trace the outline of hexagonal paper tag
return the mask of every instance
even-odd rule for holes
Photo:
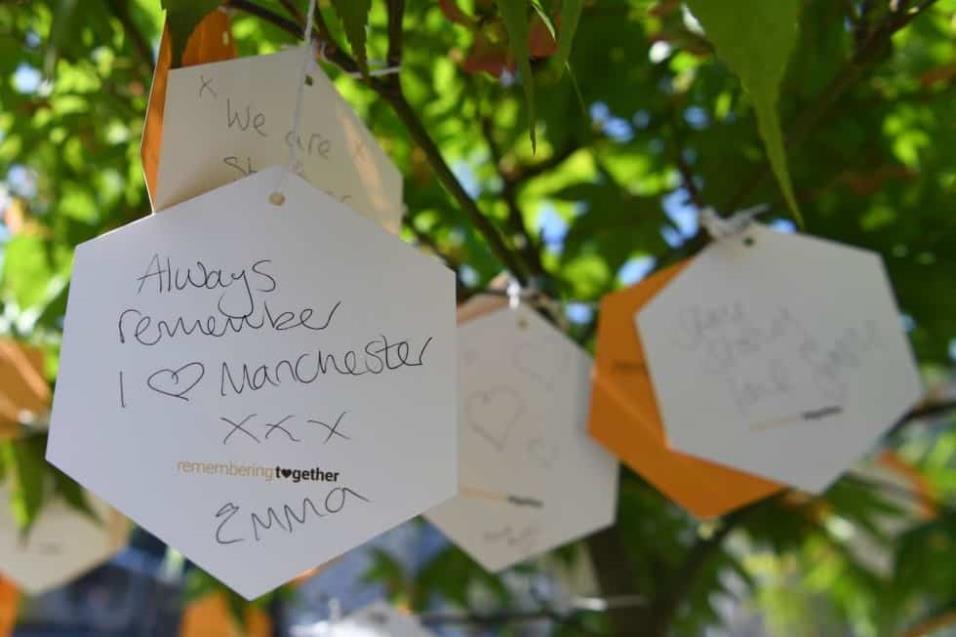
[[[741,236],[714,242],[636,315],[669,445],[678,450],[813,492],[821,491],[870,446],[921,396],[920,380],[882,262],[874,253],[806,236],[780,233],[756,224]]]
[[[245,597],[255,597],[453,496],[457,487],[454,276],[439,261],[412,248],[292,174],[285,183],[283,205],[269,203],[281,169],[271,168],[80,245],[76,250],[47,459]]]
[[[653,274],[636,285],[604,296],[601,302],[596,341],[595,365],[588,427],[591,435],[663,493],[700,518],[712,518],[783,489],[782,485],[678,452],[668,448],[641,342],[634,324],[634,315],[690,263],[684,262]]]
[[[161,210],[267,167],[289,162],[289,144],[296,144],[301,164],[301,177],[393,232],[398,232],[403,211],[401,174],[348,104],[342,98],[322,70],[315,66],[309,74],[311,84],[305,85],[298,136],[291,131],[304,50],[298,46],[283,52],[180,68],[169,72],[164,117],[162,136],[157,189],[152,195],[154,210]]]
[[[460,495],[427,513],[426,517],[487,570],[497,571],[610,525],[614,520],[617,491],[617,461],[587,436],[586,425],[590,383],[591,359],[587,354],[535,312],[522,304],[516,309],[504,308],[476,319],[459,328],[459,399]]]
[[[50,400],[50,389],[43,375],[43,352],[28,345],[9,339],[0,339],[0,440],[10,439],[22,433],[21,425],[27,423],[38,425],[45,420]]]
[[[401,613],[398,609],[383,601],[379,601],[365,607],[336,622],[332,622],[327,637],[433,637],[434,633],[426,629],[412,616]]]
[[[44,505],[24,540],[9,511],[9,494],[5,488],[0,490],[0,551],[0,573],[11,580],[28,593],[37,594],[66,583],[108,560],[126,546],[129,524],[121,515],[99,499],[86,494],[90,505],[99,518],[99,522],[72,508],[60,498],[52,499]]]

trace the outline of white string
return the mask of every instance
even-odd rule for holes
[[[520,303],[522,292],[520,283],[517,280],[511,279],[507,286],[506,291],[509,301],[509,308],[513,310],[517,309]]]
[[[369,76],[375,77],[398,73],[401,69],[400,64],[388,67],[370,70],[368,73]],[[319,44],[318,55],[319,59],[329,62],[333,62],[326,56],[326,43],[323,39]],[[360,71],[344,73],[350,77],[359,78],[363,76]],[[369,61],[368,66],[381,66],[386,63],[382,61]]]
[[[281,172],[274,193],[269,197],[273,204],[280,205],[284,200],[282,189],[290,172],[300,172],[300,164],[298,142],[305,88],[310,65],[314,63],[315,54],[312,39],[313,26],[317,0],[309,0],[309,4],[303,34],[303,55],[299,75],[290,137],[288,162]]]
[[[745,209],[740,210],[725,218],[720,216],[713,207],[706,207],[701,209],[698,214],[698,222],[715,241],[738,235],[751,225],[755,217],[768,211],[771,206],[762,204]]]
[[[570,326],[560,302],[545,295],[541,289],[536,279],[532,278],[524,288],[516,279],[511,278],[507,286],[506,291],[510,310],[516,310],[523,300],[527,301],[530,305],[544,311],[549,314],[563,331],[567,332]]]

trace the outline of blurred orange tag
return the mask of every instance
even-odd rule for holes
[[[141,155],[144,173],[151,201],[155,198],[168,76],[171,63],[170,38],[167,30],[164,26],[152,84],[141,147]],[[199,23],[191,35],[182,56],[182,67],[236,58],[236,49],[231,36],[229,16],[224,12],[216,10],[210,13]]]
[[[224,594],[217,593],[204,596],[188,605],[184,612],[180,629],[180,637],[271,637],[272,631],[270,619],[264,611],[250,605],[246,607],[245,626],[239,626],[229,611]]]
[[[715,517],[783,489],[781,485],[738,471],[672,451],[667,447],[663,425],[645,363],[643,349],[634,324],[634,315],[662,289],[686,266],[685,262],[658,272],[637,285],[603,297],[600,308],[589,429],[592,436],[666,495],[699,518]]]
[[[18,434],[20,422],[36,418],[48,409],[50,398],[50,390],[42,374],[43,364],[42,352],[34,348],[23,345],[12,340],[0,340],[0,440],[12,438]]]
[[[0,577],[0,637],[8,637],[12,636],[16,623],[20,594],[16,585],[12,582],[4,578]]]

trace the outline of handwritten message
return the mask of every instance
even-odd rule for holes
[[[430,520],[488,570],[498,571],[612,523],[616,496],[617,463],[587,436],[585,428],[589,396],[591,360],[586,354],[533,311],[522,306],[515,310],[503,308],[464,324],[459,331],[459,389],[461,397],[459,416],[461,467],[459,496],[427,513]]]
[[[742,420],[755,430],[777,425],[783,426],[826,418],[841,413],[849,391],[851,377],[882,344],[877,322],[864,318],[859,322],[836,330],[827,344],[811,334],[792,309],[785,306],[773,307],[762,323],[740,300],[713,306],[695,304],[679,310],[674,339],[676,346],[699,357],[701,368],[724,382]],[[794,414],[779,414],[795,400],[804,401],[805,408]],[[777,417],[765,418],[776,411]]]
[[[249,57],[178,69],[170,72],[165,111],[167,125],[163,128],[157,189],[152,195],[154,209],[158,211],[212,189],[276,164],[288,164],[290,148],[295,149],[299,163],[292,169],[316,187],[393,232],[398,232],[403,208],[401,175],[363,124],[317,65],[309,71],[298,132],[291,129],[300,75],[302,48],[295,48],[277,54]]]
[[[247,597],[254,597],[449,497],[456,490],[453,277],[440,263],[412,249],[299,178],[290,176],[282,207],[268,203],[279,169],[268,169],[81,246],[77,254],[51,429],[50,459],[80,481],[88,484],[142,525]]]
[[[757,224],[743,236],[714,243],[687,266],[635,316],[670,446],[677,450],[811,491],[822,490],[861,454],[920,396],[920,384],[909,345],[882,264],[876,255],[821,240],[775,232]]]

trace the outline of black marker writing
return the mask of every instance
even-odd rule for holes
[[[261,442],[256,436],[248,430],[244,428],[245,423],[256,416],[256,414],[251,414],[237,423],[225,417],[220,417],[221,420],[231,426],[232,428],[223,439],[222,444],[227,444],[232,435],[238,431],[253,439],[257,443]]]
[[[232,106],[231,99],[227,97],[226,104],[227,127],[231,129],[235,124],[241,132],[247,131],[250,127],[258,134],[262,137],[268,137],[268,133],[264,129],[266,122],[266,118],[264,113],[258,111],[253,114],[251,105],[245,105],[245,119],[243,122],[241,110],[233,111]]]
[[[180,316],[170,320],[154,318],[136,309],[125,309],[119,314],[118,325],[119,341],[125,344],[129,338],[138,344],[151,347],[169,339],[196,334],[213,338],[221,338],[228,334],[269,329],[280,332],[301,327],[313,331],[321,331],[328,328],[341,302],[336,302],[323,319],[312,318],[316,313],[313,307],[304,307],[297,311],[279,310],[274,312],[267,302],[263,302],[263,310],[242,316],[233,316],[226,313],[219,307],[219,314],[190,319]]]
[[[303,152],[308,156],[317,155],[327,160],[331,151],[331,141],[319,133],[311,133],[305,142],[302,135],[296,135],[294,131],[289,131],[285,137],[285,142],[287,146],[291,146],[295,144],[299,150]]]
[[[234,298],[229,304],[226,291],[220,298],[219,303],[220,310],[227,316],[240,317],[247,315],[254,308],[253,286],[255,291],[268,293],[277,290],[277,282],[274,276],[268,272],[271,259],[260,259],[252,263],[250,267],[231,272],[225,271],[221,268],[211,268],[200,260],[195,260],[195,266],[174,267],[170,258],[166,258],[164,263],[158,254],[154,254],[147,266],[146,271],[136,279],[139,283],[137,294],[142,293],[145,285],[150,284],[158,295],[180,291],[189,288],[212,290],[227,290],[238,283],[240,300],[237,304]],[[224,308],[229,305],[239,305],[228,313]],[[250,273],[256,280],[255,288],[250,281]]]
[[[215,91],[212,87],[212,78],[207,78],[203,75],[200,75],[200,80],[201,82],[198,95],[201,100],[203,96],[204,91],[209,91],[215,99],[217,97],[217,93]]]
[[[262,515],[254,511],[248,517],[249,531],[255,541],[260,542],[268,530],[279,529],[290,534],[307,523],[310,519],[321,518],[336,514],[343,510],[349,501],[356,500],[368,503],[372,501],[349,487],[335,487],[328,492],[318,507],[311,497],[303,498],[298,509],[284,503],[280,508],[269,506]],[[226,540],[222,539],[224,528],[241,509],[234,502],[227,502],[215,515],[216,519],[226,516],[216,527],[215,538],[220,545],[227,545],[243,541],[249,536],[239,536]],[[233,533],[240,533],[236,529]]]
[[[328,434],[325,439],[325,443],[329,442],[333,435],[340,437],[346,440],[351,440],[351,437],[343,433],[338,430],[340,424],[347,412],[342,412],[338,417],[333,425],[329,425],[324,422],[310,419],[307,422],[320,425],[324,427],[328,430]]]
[[[411,355],[409,340],[390,342],[386,336],[381,336],[368,342],[360,352],[349,350],[337,354],[319,349],[303,353],[292,359],[281,359],[272,364],[231,366],[226,362],[222,363],[221,370],[220,395],[241,394],[246,390],[257,391],[268,386],[276,387],[285,382],[293,382],[301,384],[313,384],[321,376],[329,374],[356,376],[368,374],[376,375],[406,367],[417,367],[424,364],[424,354],[433,337],[427,338],[418,350],[417,355]]]
[[[217,527],[215,537],[216,540],[219,544],[226,545],[244,541],[242,538],[223,540],[221,534],[223,526],[227,524],[234,515],[239,512],[239,507],[234,504],[229,502],[218,510],[215,515],[216,520],[224,516],[226,517],[221,521]]]
[[[201,362],[196,361],[185,364],[177,369],[164,368],[152,373],[147,379],[147,386],[157,393],[189,402],[187,394],[203,379],[205,368]]]

